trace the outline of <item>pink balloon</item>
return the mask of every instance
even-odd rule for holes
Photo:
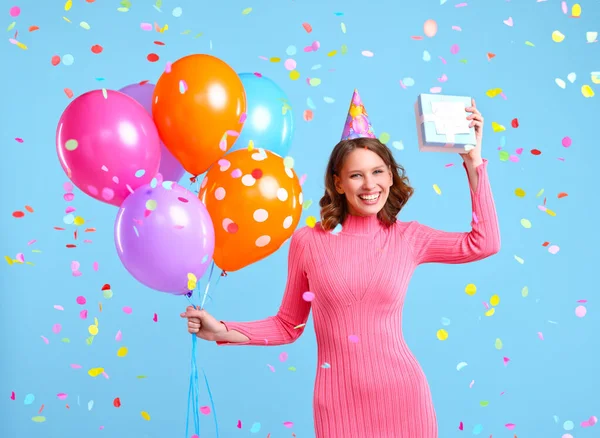
[[[159,172],[165,181],[172,181],[177,182],[182,178],[185,173],[183,166],[179,162],[166,147],[161,141],[161,158]],[[152,115],[152,101],[155,85],[150,83],[135,83],[122,88],[119,91],[133,98],[144,107],[148,114]]]
[[[160,164],[160,139],[152,118],[139,103],[132,98],[120,92],[112,90],[94,90],[79,96],[68,105],[59,120],[56,136],[56,144],[59,160],[66,174],[79,189],[96,199],[119,207],[124,199],[137,188],[150,182],[157,172]]]

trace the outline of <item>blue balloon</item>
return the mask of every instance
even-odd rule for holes
[[[247,116],[239,136],[229,152],[248,148],[249,141],[252,140],[254,147],[269,150],[283,157],[287,156],[292,141],[294,125],[292,111],[287,96],[279,86],[269,78],[257,76],[253,73],[239,73],[246,94]]]

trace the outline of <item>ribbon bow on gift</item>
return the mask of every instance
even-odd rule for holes
[[[447,101],[436,101],[431,103],[431,113],[421,115],[422,122],[434,122],[437,134],[446,135],[446,146],[453,146],[455,142],[455,138],[456,134],[469,134],[468,121],[465,116],[464,109],[464,105],[459,102]]]

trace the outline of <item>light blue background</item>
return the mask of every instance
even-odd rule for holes
[[[0,437],[183,437],[189,372],[190,339],[179,315],[187,300],[146,289],[125,272],[113,247],[112,228],[117,209],[76,192],[75,206],[96,234],[80,233],[77,249],[66,249],[75,227],[55,232],[64,217],[63,183],[69,181],[59,165],[54,146],[56,122],[69,101],[62,90],[69,86],[76,95],[101,87],[116,89],[145,79],[156,82],[166,63],[191,53],[210,53],[225,60],[237,71],[258,71],[276,81],[287,92],[295,114],[296,132],[291,151],[298,174],[308,174],[303,193],[314,202],[302,217],[317,216],[327,156],[340,137],[353,89],[358,87],[377,133],[388,132],[393,141],[402,141],[406,149],[394,151],[417,191],[400,218],[451,231],[468,230],[471,215],[467,180],[458,156],[418,153],[413,108],[416,96],[440,84],[446,94],[473,94],[486,120],[484,146],[503,236],[501,253],[480,263],[459,266],[429,265],[418,268],[410,285],[403,320],[405,336],[428,376],[439,421],[440,437],[469,436],[477,423],[483,425],[482,437],[562,437],[564,421],[573,420],[575,438],[599,436],[600,424],[583,430],[579,424],[600,412],[600,386],[597,369],[600,324],[596,276],[598,255],[597,196],[599,86],[591,83],[590,72],[600,70],[600,45],[585,43],[585,31],[600,30],[600,4],[582,0],[583,14],[578,20],[561,13],[560,2],[479,0],[457,9],[454,1],[381,1],[266,0],[198,2],[165,0],[161,14],[149,0],[134,0],[130,12],[118,13],[119,1],[76,2],[68,13],[60,0],[20,1],[22,12],[15,29],[27,52],[5,41],[2,48],[0,256],[22,253],[35,266],[0,263]],[[293,345],[269,348],[221,347],[201,342],[199,357],[212,386],[222,436],[312,437],[312,388],[317,362],[312,318],[304,335]],[[273,256],[222,279],[207,309],[223,320],[254,320],[276,313],[286,280],[287,244]],[[295,45],[301,80],[291,82],[282,63],[269,63],[258,56],[283,58],[288,45]],[[429,17],[438,21],[439,32],[433,39],[411,40]],[[524,147],[519,163],[500,162],[497,149],[504,135],[508,152]],[[498,293],[502,301],[493,317],[485,317],[483,302]],[[76,58],[73,66],[51,66],[51,56],[71,53]],[[99,333],[91,347],[84,343],[94,316],[99,319]],[[435,336],[443,318],[450,318],[449,339],[441,343]],[[141,21],[170,26],[164,34],[141,31]],[[202,415],[202,438],[215,436],[211,417]],[[553,81],[575,71],[577,79],[562,90]],[[88,320],[79,319],[78,295],[87,297]],[[579,299],[587,299],[588,315],[577,319],[574,310]],[[301,119],[309,98],[317,105],[310,123]],[[485,97],[486,89],[502,87],[508,99]],[[584,99],[579,88],[587,82],[596,90],[595,98]],[[36,211],[18,220],[10,215],[28,204]],[[91,367],[104,367],[111,379],[86,375]],[[111,284],[115,297],[104,301],[100,289],[105,282]],[[463,291],[468,282],[478,285],[477,296],[469,297]],[[70,262],[80,261],[82,277],[71,276]],[[2,2],[3,24],[10,25],[9,2]],[[560,246],[560,252],[552,256],[542,244],[547,241]],[[316,39],[322,46],[316,54],[302,51]],[[46,423],[31,422],[43,403]],[[554,29],[567,35],[560,45],[550,39]],[[402,90],[399,79],[413,77],[416,85]],[[546,199],[556,218],[537,209]],[[492,120],[508,128],[501,134],[491,131]],[[348,55],[326,55],[347,43]],[[308,86],[306,77],[322,78],[320,87]],[[120,345],[130,348],[126,358],[115,355]],[[147,53],[159,53],[161,61],[149,64]],[[100,56],[90,53],[94,43],[105,47]],[[564,135],[574,139],[569,149],[560,146]],[[170,14],[177,5],[184,9],[180,19]],[[51,332],[55,322],[64,326],[59,336]],[[532,221],[531,230],[519,225],[522,217]],[[502,352],[493,347],[496,337],[505,343]],[[461,45],[459,55],[449,54],[453,43]],[[32,405],[22,402],[29,392],[36,397]],[[527,191],[524,199],[514,196],[516,187]],[[432,53],[431,62],[422,61],[423,49]],[[306,20],[314,28],[310,35],[301,26]],[[455,366],[463,360],[470,364],[458,373]],[[89,32],[77,26],[81,20],[91,24]],[[279,363],[280,352],[290,354],[287,363]],[[444,72],[450,80],[442,85],[436,81]],[[260,433],[251,433],[252,423],[261,423]],[[375,52],[371,59],[360,55],[363,49]],[[518,130],[509,126],[515,116],[520,121]],[[120,344],[113,339],[119,329],[124,335]],[[209,403],[201,385],[201,406]],[[532,147],[543,151],[541,157],[529,154]],[[521,298],[522,287],[529,286],[529,297]],[[140,416],[141,410],[152,415],[149,423]],[[122,306],[132,306],[132,315],[123,314]],[[440,197],[431,187],[435,183],[443,190]],[[506,430],[505,423],[516,423],[515,431]],[[335,98],[335,103],[325,104],[323,96]],[[92,262],[99,261],[99,272],[92,271]],[[69,394],[65,402],[56,397],[62,392]],[[512,15],[514,27],[502,23]],[[120,396],[122,408],[111,405]],[[498,55],[488,62],[487,51]],[[31,24],[41,29],[28,33]],[[559,191],[570,195],[558,200]],[[504,367],[503,355],[512,360]]]

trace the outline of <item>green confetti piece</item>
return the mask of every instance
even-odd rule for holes
[[[78,141],[74,139],[69,139],[65,144],[65,149],[67,149],[69,151],[73,151],[77,149],[78,145]]]
[[[14,21],[8,26],[7,31],[8,32],[14,29],[16,25],[16,22]]]
[[[153,211],[154,210],[157,208],[157,202],[154,200],[148,200],[145,205],[147,210]]]
[[[69,338],[63,338],[62,337],[61,342],[65,343],[69,343],[71,342]]]
[[[341,47],[341,54],[344,55],[348,53],[348,48],[346,44],[343,44]]]
[[[481,401],[480,404],[480,406],[485,407],[487,407],[489,405],[489,401]]]
[[[283,163],[285,168],[293,169],[294,165],[294,161],[293,157],[289,156],[288,156],[284,158]]]
[[[526,286],[522,288],[521,294],[523,298],[527,297],[529,293],[528,288],[527,286]]]
[[[321,84],[321,79],[317,78],[311,78],[309,82],[310,85],[313,86],[317,86]]]
[[[510,155],[507,151],[503,150],[499,151],[499,159],[504,162],[509,160]]]
[[[80,21],[80,27],[86,30],[90,30],[91,29],[90,25],[86,22],[82,21],[81,23]]]
[[[313,201],[311,200],[305,200],[303,203],[303,207],[302,205],[303,210],[308,210],[313,203]]]
[[[380,135],[379,139],[381,143],[387,144],[390,140],[391,139],[390,134],[386,132],[382,132]]]
[[[532,47],[536,47],[535,46],[532,42],[528,41],[526,41],[525,44]]]
[[[252,8],[250,7],[243,9],[242,12],[243,15],[248,15],[252,10]]]
[[[296,367],[292,366],[291,366],[287,369],[290,371],[294,372],[296,371]]]

